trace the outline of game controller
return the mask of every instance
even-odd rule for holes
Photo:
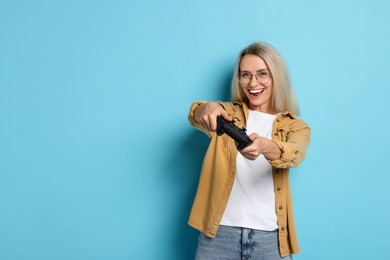
[[[252,142],[246,133],[246,129],[244,128],[240,128],[234,124],[235,122],[234,120],[230,122],[224,119],[220,116],[218,116],[217,119],[217,135],[220,136],[225,133],[230,137],[235,140],[237,144],[237,148],[239,151],[250,145]]]

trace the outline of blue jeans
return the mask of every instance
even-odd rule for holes
[[[279,252],[278,231],[263,231],[237,227],[223,226],[221,225],[218,230],[216,237],[214,239],[207,237],[201,232],[199,236],[198,247],[196,253],[195,260],[218,260],[223,259],[236,260],[246,260],[250,259],[257,260],[275,260],[279,259],[290,260],[292,259],[291,255],[286,257],[281,257]]]

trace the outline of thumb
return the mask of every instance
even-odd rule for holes
[[[259,135],[257,133],[253,133],[248,136],[251,141],[253,141],[257,139],[258,137],[259,139]]]

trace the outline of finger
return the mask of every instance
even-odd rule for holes
[[[202,117],[202,123],[203,127],[207,129],[209,131],[211,131],[210,120],[209,115],[206,115]]]
[[[243,153],[247,153],[245,154],[253,153],[255,151],[256,147],[253,141],[254,141],[254,139],[252,140],[251,138],[252,143],[247,146],[240,151]]]
[[[210,131],[210,128],[209,123],[207,117],[202,117],[201,122],[202,126],[209,131]]]
[[[231,121],[234,119],[230,116],[229,115],[226,111],[222,109],[220,115],[221,116],[226,120],[230,122]]]
[[[240,151],[242,153],[240,154],[247,155],[249,152],[250,154],[251,149],[250,146],[252,145],[250,145],[244,148]]]
[[[246,159],[251,160],[252,160],[252,161],[256,159],[256,157],[248,154],[244,155],[243,155]]]
[[[211,115],[210,120],[210,130],[214,132],[216,131],[217,127],[217,117],[212,117]]]

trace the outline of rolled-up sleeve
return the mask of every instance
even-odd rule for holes
[[[295,167],[301,163],[304,159],[310,142],[311,131],[307,124],[301,120],[295,119],[290,125],[282,127],[275,127],[273,135],[273,140],[278,146],[281,151],[281,157],[275,160],[269,160],[272,166],[279,168],[290,168]]]

